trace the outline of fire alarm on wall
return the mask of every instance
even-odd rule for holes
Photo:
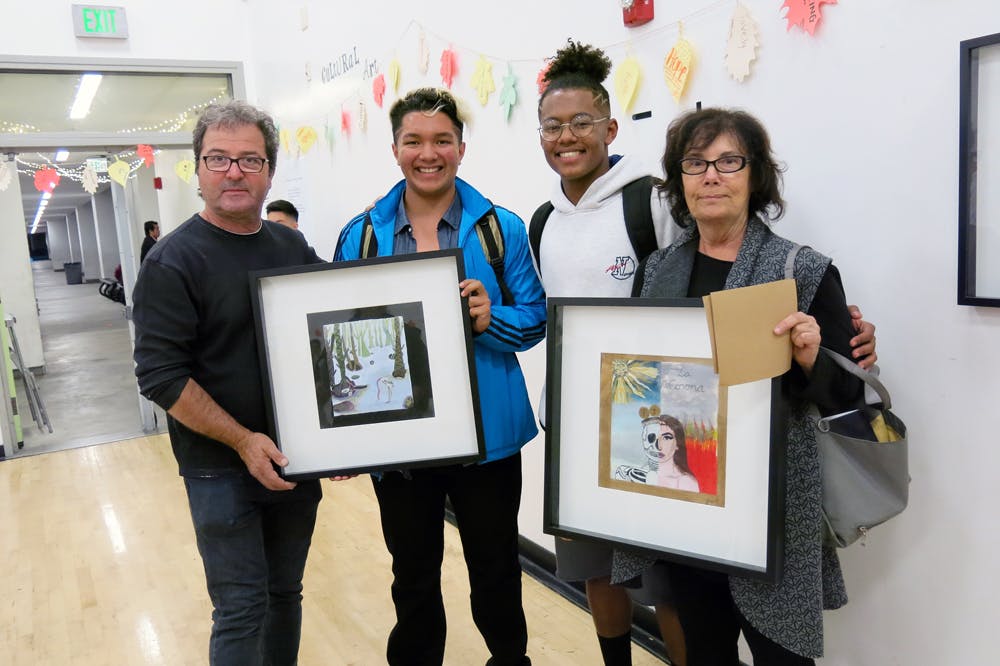
[[[653,0],[621,0],[623,15],[623,19],[625,27],[634,27],[645,24],[653,19],[654,15],[654,5]]]

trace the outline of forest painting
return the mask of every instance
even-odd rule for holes
[[[430,417],[434,415],[422,303],[414,302],[307,314],[319,421],[322,428]]]

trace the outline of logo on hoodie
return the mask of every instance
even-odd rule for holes
[[[636,263],[633,257],[629,256],[618,256],[615,260],[605,271],[617,280],[627,280],[632,279],[636,271]]]

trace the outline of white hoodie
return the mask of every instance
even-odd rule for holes
[[[539,249],[542,281],[547,297],[629,297],[638,262],[628,236],[624,220],[622,189],[628,183],[649,174],[638,161],[625,155],[609,171],[592,183],[576,205],[570,202],[562,191],[561,184],[558,180],[550,199],[554,208],[545,225]],[[665,199],[661,198],[654,187],[650,203],[658,247],[664,247],[670,243],[679,229],[672,224]]]

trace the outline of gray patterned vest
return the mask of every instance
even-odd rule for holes
[[[838,558],[834,549],[823,545],[820,472],[817,446],[805,404],[792,404],[787,430],[785,541],[782,578],[775,584],[729,576],[730,590],[739,610],[758,631],[789,650],[806,657],[821,657],[823,653],[823,610],[838,608],[846,604],[847,598]],[[776,235],[760,220],[753,218],[749,222],[741,247],[725,283],[725,290],[780,280],[785,277],[785,262],[793,243]],[[651,255],[647,262],[641,295],[645,297],[686,297],[699,240],[697,228],[693,225],[684,230],[672,245]],[[821,280],[831,262],[829,258],[804,246],[795,259],[794,267],[799,311],[808,311]],[[653,561],[624,551],[615,551],[612,580],[621,583],[641,574]]]

